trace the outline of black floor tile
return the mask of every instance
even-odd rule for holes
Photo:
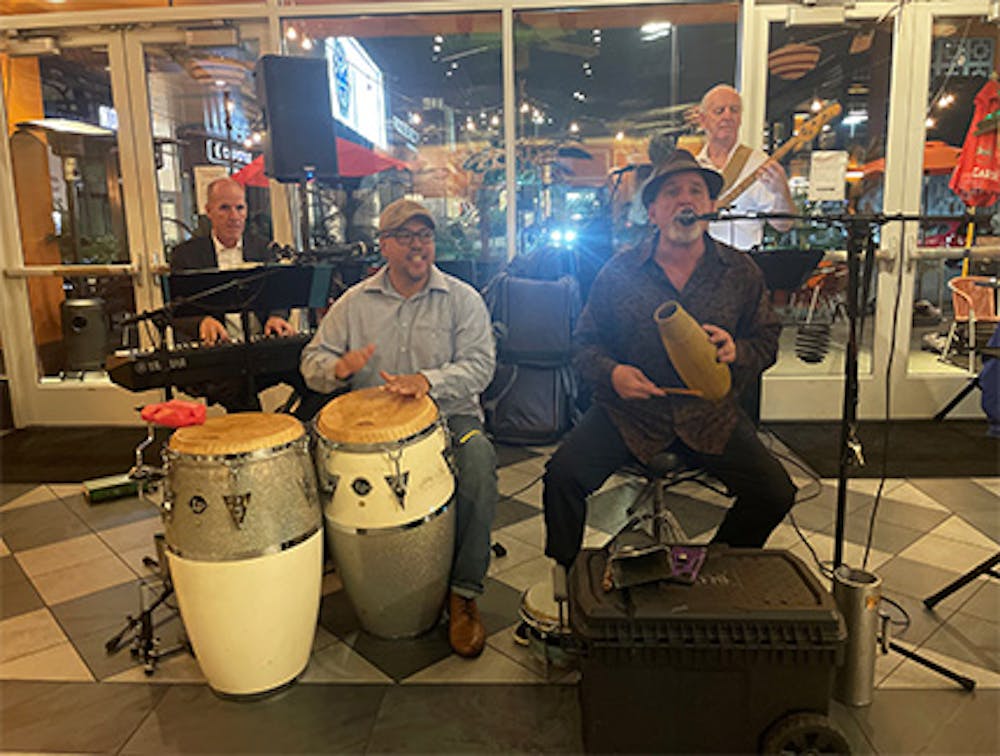
[[[497,455],[497,467],[500,468],[540,456],[539,453],[527,447],[494,443],[494,447]]]
[[[630,482],[591,495],[587,501],[587,511],[586,524],[605,533],[614,534],[631,518],[627,510],[635,501],[641,487]]]
[[[52,613],[94,676],[99,680],[109,678],[134,666],[139,662],[131,653],[132,640],[139,637],[140,625],[131,623],[129,618],[139,619],[141,614],[140,601],[140,580],[116,586],[50,607]],[[175,645],[183,630],[183,625],[171,607],[176,607],[175,596],[155,609],[152,615],[154,638],[159,638],[161,650]],[[150,607],[158,595],[156,584],[151,583],[149,588],[143,588],[142,607]],[[122,633],[116,650],[108,653],[105,643]]]
[[[1000,625],[995,617],[992,621],[965,614],[959,611],[950,615],[937,631],[926,640],[921,648],[926,648],[995,672],[1000,672]]]
[[[146,519],[159,516],[160,510],[154,505],[141,500],[137,497],[129,497],[114,501],[104,502],[92,505],[87,502],[81,493],[63,497],[64,503],[95,531],[108,529]]]
[[[667,506],[689,538],[696,536],[718,527],[727,512],[728,507],[707,502],[699,499],[667,491]]]
[[[882,502],[897,505],[891,508],[897,517],[904,506],[907,510],[918,510],[940,516],[934,524],[922,529],[901,525],[888,519],[884,516],[890,508],[881,506],[875,520],[871,548],[892,554],[898,553],[925,535],[926,531],[934,527],[948,517],[947,513],[909,505],[901,505],[897,502]],[[873,507],[869,505],[849,513],[844,524],[845,538],[852,543],[864,545],[867,541],[871,524],[871,514]],[[819,531],[832,536],[835,532],[835,522]]]
[[[1000,542],[1000,510],[997,506],[996,496],[992,492],[970,480],[952,479],[910,479],[911,483],[925,493],[931,496],[939,503],[947,507],[995,541]],[[998,469],[996,474],[1000,475],[1000,460],[998,460]]]
[[[865,735],[864,730],[855,718],[853,708],[842,704],[832,699],[830,705],[829,717],[834,726],[840,729],[847,739],[850,746],[850,752],[852,756],[865,756],[869,754],[875,754],[874,748]]]
[[[257,753],[278,754],[301,753],[358,753],[363,751],[385,691],[384,687],[373,685],[310,685],[296,684],[270,697],[254,701],[222,700],[206,686],[182,685],[171,686],[151,717],[147,717],[121,752],[127,754],[183,753]]]
[[[0,505],[5,504],[36,488],[38,484],[32,483],[8,483],[0,482]],[[0,440],[0,444],[2,444],[3,440]]]
[[[56,499],[27,507],[0,512],[0,533],[11,551],[20,551],[92,533],[83,521],[66,507],[62,500]]]
[[[1000,582],[993,580],[985,581],[981,579],[958,590],[959,595],[966,599],[959,608],[963,613],[994,621],[1000,620]]]
[[[940,607],[935,611],[927,609],[920,599],[887,589],[883,589],[882,594],[885,599],[879,609],[891,618],[890,634],[892,638],[897,638],[909,645],[919,646],[941,627],[941,626],[954,611],[946,607]],[[889,604],[888,600],[894,602],[898,607]]]
[[[1000,749],[1000,735],[996,722],[996,711],[1000,698],[995,690],[968,693],[957,688],[952,690],[875,690],[871,706],[856,709],[852,712],[866,736],[879,754],[946,753],[997,753]]]
[[[148,685],[104,685],[92,683],[19,682],[1,681],[0,686],[0,732],[2,736],[2,748],[6,751],[39,752],[88,752],[115,753],[124,745],[129,736],[164,696],[166,688]]]
[[[575,686],[526,686],[491,685],[487,686],[437,686],[405,685],[388,690],[378,715],[368,748],[369,753],[403,752],[408,753],[547,753],[560,752],[579,753],[582,749],[579,705]]]
[[[451,652],[447,637],[447,625],[443,620],[423,635],[410,639],[386,640],[374,636],[361,629],[357,616],[344,590],[322,597],[319,623],[327,630],[343,640],[357,652],[391,678],[398,681],[448,656]]]
[[[495,531],[506,526],[511,525],[539,514],[538,509],[515,499],[505,497],[501,497],[498,503],[495,516],[493,521],[492,528]]]
[[[883,592],[892,596],[903,594],[922,600],[936,592],[957,578],[957,574],[934,566],[897,556],[880,566],[877,572],[883,581]],[[957,594],[953,594],[936,605],[938,614],[945,616],[956,609],[965,599]]]
[[[436,626],[417,638],[392,640],[378,638],[362,630],[345,590],[322,597],[319,623],[327,630],[343,640],[354,650],[392,679],[400,681],[444,659],[452,653],[447,636],[447,619],[444,615]],[[521,597],[516,590],[497,580],[486,578],[484,594],[476,601],[488,635],[516,623]]]
[[[45,607],[44,602],[13,556],[0,557],[0,620],[4,619]]]

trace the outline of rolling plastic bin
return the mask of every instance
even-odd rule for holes
[[[694,586],[662,581],[624,590],[605,591],[602,585],[607,554],[601,550],[582,550],[570,573],[570,626],[581,648],[580,694],[585,748],[590,752],[848,752],[847,739],[827,718],[835,671],[842,658],[846,637],[845,625],[834,601],[800,560],[783,550],[733,549],[712,546]]]

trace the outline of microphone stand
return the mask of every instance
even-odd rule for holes
[[[859,328],[859,297],[861,290],[861,258],[866,252],[864,291],[868,293],[870,276],[874,268],[875,247],[872,234],[875,227],[896,221],[914,221],[929,220],[930,216],[895,214],[854,215],[850,214],[819,216],[779,213],[766,214],[711,213],[695,216],[700,220],[788,219],[842,226],[847,234],[847,311],[849,328],[844,370],[845,381],[840,429],[839,463],[834,543],[834,571],[842,565],[845,535],[848,470],[855,465],[864,466],[863,446],[857,436],[857,410],[859,394],[858,362]],[[946,668],[935,662],[888,639],[887,631],[883,630],[882,645],[956,682],[967,691],[975,689],[975,681]]]

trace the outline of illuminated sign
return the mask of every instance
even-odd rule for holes
[[[382,148],[388,147],[384,78],[382,71],[374,62],[360,43],[354,37],[330,37],[325,40],[325,56],[328,64],[333,114],[336,120],[352,129],[365,139]]]
[[[211,138],[205,140],[206,159],[211,163],[225,165],[229,165],[231,155],[233,164],[247,165],[253,160],[253,156],[249,151],[227,145],[224,141]]]

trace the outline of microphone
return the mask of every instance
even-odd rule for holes
[[[699,216],[692,210],[688,208],[684,208],[674,219],[681,225],[686,226],[693,226],[698,222]]]
[[[620,175],[637,170],[639,166],[635,164],[630,164],[623,167],[611,170],[608,175],[615,176]]]

